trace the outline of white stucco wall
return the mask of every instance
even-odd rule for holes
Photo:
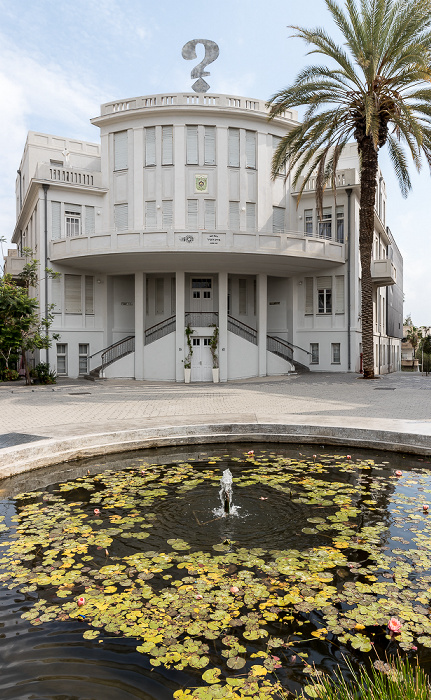
[[[134,352],[116,361],[107,367],[104,372],[105,378],[134,378],[135,374],[135,354]]]
[[[257,376],[258,372],[258,347],[246,340],[228,331],[227,353],[228,351],[228,379],[238,379]]]
[[[175,381],[175,333],[171,333],[166,336],[144,347],[144,362],[143,375],[145,380]]]
[[[289,373],[289,372],[294,371],[294,369],[291,363],[276,355],[268,351],[267,352],[267,375],[271,376]]]

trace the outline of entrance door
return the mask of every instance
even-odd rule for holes
[[[212,278],[191,278],[191,289],[190,310],[194,312],[204,312],[213,311],[213,301],[212,296],[213,292],[212,287]]]
[[[207,337],[192,337],[192,342],[193,352],[191,366],[191,382],[207,382],[212,381],[212,357],[210,347],[211,338]]]

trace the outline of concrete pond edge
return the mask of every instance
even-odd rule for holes
[[[60,438],[48,438],[31,443],[0,449],[0,479],[5,478],[21,473],[78,459],[158,447],[213,444],[222,443],[252,443],[259,442],[319,444],[323,446],[332,445],[366,448],[426,456],[431,455],[431,436],[417,433],[405,433],[387,430],[373,430],[362,428],[264,423],[233,423],[228,424],[216,424],[168,426],[87,434]]]

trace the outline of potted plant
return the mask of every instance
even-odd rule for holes
[[[185,329],[186,340],[188,352],[186,356],[183,361],[184,363],[184,377],[185,383],[190,383],[191,379],[191,363],[193,352],[193,348],[191,338],[195,330],[191,329],[190,324],[188,324]]]
[[[219,360],[218,353],[219,331],[219,327],[215,325],[212,327],[214,328],[213,333],[211,337],[209,345],[212,357],[213,367],[212,371],[213,379],[214,384],[219,382]]]

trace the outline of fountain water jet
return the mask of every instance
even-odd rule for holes
[[[229,469],[225,469],[223,473],[220,483],[220,491],[219,493],[222,507],[224,514],[229,514],[233,508],[232,497],[232,474]]]

